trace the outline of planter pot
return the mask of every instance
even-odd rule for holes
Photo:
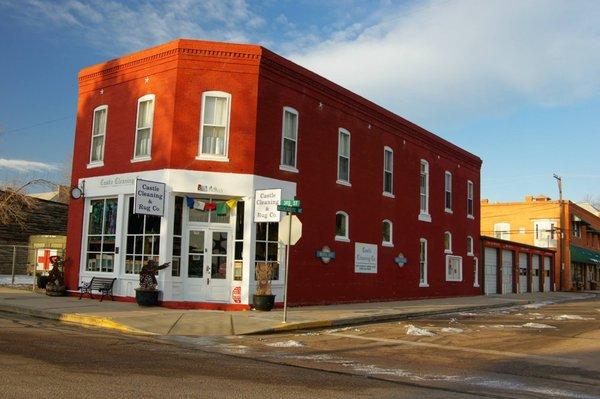
[[[60,286],[55,285],[51,283],[47,283],[45,289],[46,287],[46,295],[51,296],[64,296],[66,292],[66,288],[64,285]]]
[[[273,309],[274,305],[275,295],[260,295],[257,294],[253,295],[253,305],[256,310],[263,311],[270,311]]]
[[[158,304],[159,290],[144,290],[137,288],[139,289],[135,289],[136,293],[136,301],[139,306],[155,306]]]

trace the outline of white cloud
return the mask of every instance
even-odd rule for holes
[[[458,0],[454,1],[433,1],[422,3],[411,10],[390,11],[356,35],[355,31],[361,24],[350,25],[322,43],[292,55],[292,59],[304,66],[403,115],[420,120],[452,119],[465,114],[474,115],[506,112],[524,104],[559,106],[598,96],[600,88],[600,3],[595,1],[511,0]]]
[[[22,173],[36,172],[45,171],[55,171],[59,169],[57,165],[41,162],[24,160],[10,159],[0,158],[0,169],[6,169],[17,172]]]

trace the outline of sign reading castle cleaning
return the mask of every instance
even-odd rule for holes
[[[165,188],[165,184],[163,183],[144,180],[140,179],[136,179],[136,184],[134,206],[134,214],[140,214],[158,216],[164,216]]]
[[[355,273],[377,273],[377,245],[373,244],[355,242]]]

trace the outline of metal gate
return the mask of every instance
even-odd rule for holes
[[[519,253],[519,293],[526,293],[528,290],[527,284],[528,278],[528,257],[526,253]]]
[[[551,258],[549,257],[544,257],[544,292],[548,292],[552,290],[550,286],[551,282],[550,276],[551,262]]]
[[[540,256],[538,255],[533,255],[532,258],[532,267],[533,271],[532,280],[532,292],[539,292],[540,290]]]
[[[513,252],[508,250],[502,250],[502,293],[504,294],[513,293]]]
[[[493,248],[484,248],[484,281],[485,294],[497,294],[497,249]]]

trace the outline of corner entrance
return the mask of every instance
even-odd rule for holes
[[[228,229],[194,228],[189,227],[185,249],[183,269],[185,280],[186,297],[195,301],[223,301],[228,299],[229,277],[231,266],[230,247],[231,233]]]

